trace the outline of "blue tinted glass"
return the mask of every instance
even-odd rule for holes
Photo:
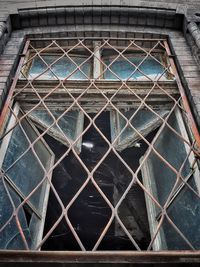
[[[62,58],[58,60],[59,57],[60,56],[48,56],[42,55],[42,58],[36,57],[34,59],[29,72],[29,76],[28,77],[32,79],[43,73],[42,75],[37,78],[38,79],[42,79],[46,80],[53,79],[64,79],[66,78],[70,80],[86,80],[90,75],[90,68],[91,63],[92,62],[88,61],[81,66],[81,68],[82,72],[78,70],[74,70],[78,67],[71,61],[73,60],[79,67],[81,63],[82,63],[88,58],[84,57],[76,57],[72,56],[71,58],[72,60],[66,57]],[[47,64],[49,65],[56,61],[57,59],[58,61],[51,66],[52,71],[48,70],[47,69]],[[45,64],[42,60],[42,59],[47,63]],[[74,73],[72,72],[75,71]]]
[[[157,121],[161,121],[158,116],[149,110],[142,109],[142,110],[137,111],[137,113],[133,116],[133,115],[136,110],[131,110],[126,112],[122,112],[123,115],[128,119],[130,119],[132,115],[131,125],[138,131],[144,135],[145,130],[148,133],[157,127],[158,127],[158,124],[156,124]],[[142,138],[129,126],[127,126],[125,130],[122,133],[120,137],[121,140],[125,140],[128,137],[137,139],[138,138]],[[120,117],[119,124],[120,131],[122,131],[124,128],[126,124],[126,120],[122,117]],[[166,111],[161,111],[157,110],[156,113],[162,117],[163,116],[168,112]]]
[[[151,132],[157,128],[162,124],[162,119],[161,121],[160,117],[164,118],[168,113],[168,111],[166,110],[156,110],[155,112],[156,114],[149,110],[142,109],[137,111],[132,109],[128,111],[121,111],[121,112],[129,121],[129,123],[134,127],[132,128],[131,126],[127,125],[127,122],[124,117],[123,117],[119,114],[114,113],[111,117],[111,133],[112,141],[114,141],[116,137],[116,136],[120,135],[119,136],[116,141],[115,146],[117,150],[121,151],[127,148],[135,145],[137,141],[142,140],[141,134],[144,138],[145,137]]]
[[[142,61],[144,57],[136,55],[134,56],[128,56],[124,55],[129,61],[129,63],[126,59],[122,58],[117,59],[110,67],[111,71],[110,70],[106,70],[104,74],[104,78],[108,80],[118,80],[117,76],[122,80],[126,80],[126,79],[130,78],[130,80],[134,80],[141,79],[148,80],[148,78],[144,76],[147,75],[149,78],[154,79],[158,78],[164,71],[164,69],[162,65],[154,59],[150,57],[147,57],[143,63],[142,62],[141,64]],[[104,63],[108,66],[114,59],[114,57],[110,58],[108,58],[104,59]],[[137,65],[139,68],[139,70],[136,70]],[[113,72],[117,75],[116,77],[112,72]],[[141,65],[139,66],[140,63]]]

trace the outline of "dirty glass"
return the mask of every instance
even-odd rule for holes
[[[0,184],[0,228],[1,228],[6,224],[13,214],[13,207],[11,201],[14,203],[14,207],[17,208],[21,203],[21,201],[18,195],[11,189],[7,183],[3,183],[2,179],[1,177]],[[0,249],[25,249],[25,246],[16,223],[15,217],[13,216],[11,220],[6,226],[1,233],[0,238]],[[18,214],[18,218],[22,228],[24,235],[26,238],[28,245],[31,245],[31,235],[28,226],[23,208],[20,208]],[[9,197],[7,191],[10,195],[10,199]],[[6,185],[6,189],[5,187],[4,185]]]
[[[29,115],[30,117],[36,124],[39,127],[43,130],[45,130],[49,128],[47,133],[68,146],[69,146],[69,144],[76,140],[76,139],[81,133],[83,129],[83,113],[78,111],[69,111],[63,115],[63,111],[55,110],[51,110],[51,114],[50,114],[45,110],[33,110]],[[75,147],[78,153],[80,153],[81,147],[81,138],[79,138],[75,145]],[[57,124],[53,122],[58,119]]]
[[[192,192],[187,186],[184,186],[169,208],[167,212],[170,218],[190,242],[196,250],[200,249],[200,238],[199,240],[200,232],[199,222],[200,220],[200,202],[199,197]],[[175,249],[179,250],[186,249],[186,250],[191,248],[187,244],[173,228],[171,227],[169,222],[165,219],[163,226],[163,228],[168,249]],[[193,176],[188,183],[191,187],[195,189],[196,192],[198,192],[194,178]],[[184,220],[180,220],[181,217]]]
[[[41,140],[37,141],[34,147],[36,154],[35,155],[32,149],[30,148],[29,143],[21,127],[18,124],[13,130],[7,150],[3,161],[2,168],[5,172],[8,177],[11,181],[17,188],[24,197],[28,196],[35,188],[41,181],[44,177],[45,173],[36,156],[40,158],[44,168],[49,169],[51,156]],[[42,191],[42,187],[41,185],[29,199],[31,203],[36,209],[41,210],[41,202],[44,196],[41,195]],[[24,120],[21,121],[22,125],[30,141],[33,142],[37,136],[35,132],[29,124]]]
[[[164,72],[164,67],[159,62],[161,61],[159,57],[155,55],[155,58],[159,61],[157,61],[153,58],[149,56],[142,62],[146,55],[141,55],[137,54],[133,55],[128,55],[124,54],[124,55],[127,59],[120,57],[116,60],[114,61],[115,57],[106,57],[104,58],[104,62],[108,67],[108,64],[110,69],[111,70],[107,69],[104,74],[104,79],[109,80],[116,80],[120,79],[122,80],[126,80],[130,78],[130,80],[148,80],[152,79],[154,80],[159,78]],[[161,79],[166,77],[164,74]],[[147,75],[150,79],[146,78]],[[138,69],[136,70],[137,65]],[[106,68],[105,65],[104,68]]]
[[[31,79],[36,78],[39,74],[40,76],[36,79],[47,80],[51,80],[60,79],[62,80],[66,78],[69,80],[86,80],[89,78],[90,74],[91,63],[92,62],[88,61],[81,66],[81,71],[75,69],[77,68],[76,63],[79,67],[87,58],[85,57],[71,56],[72,61],[68,57],[63,57],[59,59],[61,55],[60,56],[52,55],[53,56],[45,55],[41,55],[41,58],[37,56],[34,58],[28,74],[28,78]],[[50,71],[47,66],[48,65],[53,64]],[[74,61],[76,64],[72,63]]]
[[[155,129],[161,125],[162,121],[156,114],[149,110],[142,109],[138,111],[132,109],[128,111],[121,111],[125,118],[116,111],[112,111],[110,114],[111,132],[112,142],[114,142],[114,146],[119,152],[129,147],[134,146],[139,146],[138,142],[142,139],[140,135],[130,126],[125,124],[127,124],[126,118],[128,119],[133,127],[144,137],[146,136]],[[165,110],[157,110],[155,111],[160,117],[164,118],[167,115],[169,111]],[[134,117],[131,119],[132,115]]]
[[[200,243],[198,239],[199,233],[200,202],[198,197],[186,186],[172,169],[168,167],[166,163],[161,159],[152,151],[149,155],[148,159],[145,161],[144,166],[148,171],[143,171],[143,180],[151,180],[151,191],[154,197],[156,197],[161,206],[164,206],[171,192],[173,191],[173,198],[167,208],[167,213],[171,219],[196,249],[200,249]],[[177,135],[166,126],[159,136],[154,145],[154,147],[159,154],[178,172],[180,171],[182,178],[187,181],[194,190],[198,193],[198,192],[195,182],[195,177],[200,178],[197,169],[193,174],[191,165],[194,160],[193,154],[187,158],[188,152],[187,147]],[[169,222],[165,219],[161,229],[164,234],[167,247],[167,249],[189,249],[188,245],[174,229]],[[185,132],[183,126],[174,113],[170,117],[169,122],[170,126],[183,136],[183,132]],[[158,218],[160,213],[159,209],[155,205],[155,212],[156,210],[155,218]],[[173,190],[173,188],[178,178],[177,187]],[[162,243],[161,245],[161,249],[165,249]],[[188,220],[180,220],[180,218],[187,219]],[[148,197],[146,201],[150,201]],[[182,120],[180,115],[179,120]],[[149,224],[152,224],[151,219]]]

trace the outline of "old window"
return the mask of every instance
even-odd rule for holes
[[[158,115],[155,114],[148,110],[143,109],[138,111],[136,110],[122,111],[122,115],[115,111],[111,111],[111,119],[110,119],[112,124],[111,129],[111,136],[114,147],[119,151],[121,151],[126,148],[130,146],[141,146],[137,141],[141,140],[141,136],[134,130],[134,128],[144,137],[145,137],[154,130],[159,127],[162,122],[161,118],[163,118],[170,112],[166,110],[157,110]],[[128,123],[132,124],[126,126],[127,122],[125,119],[126,118],[128,119]]]
[[[149,188],[162,207],[168,201],[166,208],[167,213],[178,231],[176,232],[168,220],[164,219],[162,227],[160,232],[156,238],[154,245],[154,250],[173,249],[190,249],[190,243],[196,250],[199,246],[199,226],[198,222],[199,218],[199,206],[200,202],[198,196],[200,188],[199,179],[200,178],[198,166],[194,157],[187,144],[182,145],[180,139],[176,134],[176,132],[179,134],[189,142],[187,132],[179,109],[176,109],[174,113],[170,116],[168,123],[177,132],[170,131],[170,128],[165,128],[158,138],[155,143],[155,147],[159,154],[158,156],[157,154],[151,151],[149,155],[142,168],[143,178],[144,185]],[[162,212],[161,208],[156,205],[152,201],[147,195],[146,197],[146,201],[149,208],[148,211],[150,223],[152,227],[152,233],[154,233]],[[164,158],[166,162],[164,162],[159,157],[160,154]],[[170,165],[166,166],[168,162]],[[148,149],[146,153],[149,153]]]
[[[1,215],[4,219],[0,231],[0,237],[4,242],[3,248],[24,248],[41,250],[128,250],[200,249],[198,228],[199,204],[199,175],[197,158],[198,152],[193,129],[190,125],[184,103],[177,85],[177,77],[166,39],[121,39],[85,38],[79,39],[67,38],[55,40],[31,40],[23,62],[20,67],[21,71],[10,102],[2,133],[1,152],[3,156],[1,165],[2,169],[1,185],[2,195],[0,206]],[[4,213],[4,205],[10,206],[8,213]]]
[[[32,119],[37,126],[41,129],[44,130],[49,128],[48,134],[52,136],[56,139],[69,146],[76,140],[76,138],[80,136],[83,130],[83,113],[76,110],[72,111],[68,111],[65,115],[63,110],[54,110],[48,113],[49,112],[43,109],[44,110],[34,110],[28,115],[30,119]],[[74,146],[78,153],[80,153],[81,149],[81,138],[79,138],[77,142],[76,142]]]
[[[48,80],[63,79],[67,78],[69,80],[84,80],[90,78],[91,70],[91,61],[87,55],[83,54],[79,51],[73,53],[67,52],[63,55],[61,53],[62,51],[57,51],[55,48],[52,52],[50,48],[49,53],[44,52],[34,56],[33,55],[34,48],[29,56],[29,62],[26,66],[25,72],[22,73],[27,76],[30,80],[35,78],[43,80]],[[76,68],[80,65],[80,70]]]
[[[160,75],[163,80],[167,79],[167,72],[165,75],[165,71],[164,60],[162,63],[162,58],[161,53],[157,55],[153,53],[149,56],[144,53],[140,52],[140,53],[133,51],[128,53],[124,52],[121,56],[115,55],[117,54],[111,55],[106,55],[108,52],[105,51],[105,55],[103,57],[104,64],[107,66],[111,66],[107,70],[107,67],[104,74],[104,78],[108,80],[140,80],[138,81],[153,79],[158,79]]]
[[[1,148],[1,195],[1,203],[0,207],[1,215],[1,222],[2,232],[0,238],[0,247],[6,249],[25,249],[23,238],[26,238],[29,247],[34,248],[40,241],[41,243],[49,192],[49,186],[47,179],[51,180],[51,171],[46,178],[46,172],[52,167],[54,160],[54,155],[42,137],[38,140],[39,133],[32,123],[26,119],[22,120],[22,122],[15,127],[17,118],[21,118],[23,114],[19,109],[19,105],[15,105],[13,114],[11,114],[7,130],[9,133],[3,140]],[[12,217],[12,208],[20,210],[19,211],[16,221]],[[20,231],[19,233],[18,224],[20,224]]]

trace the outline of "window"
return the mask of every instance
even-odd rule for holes
[[[188,114],[177,83],[178,77],[165,39],[142,39],[84,38],[80,39],[67,38],[55,40],[31,40],[26,53],[9,106],[2,133],[1,154],[1,183],[0,214],[2,218],[0,231],[1,249],[72,250],[166,250],[199,249],[199,180],[198,155],[197,146]]]
[[[48,134],[52,136],[59,141],[60,141],[68,146],[75,141],[78,136],[80,136],[83,130],[83,113],[76,110],[67,112],[66,115],[64,111],[56,110],[51,111],[51,113],[43,109],[44,110],[33,110],[28,116],[40,129],[44,130],[49,128]],[[79,138],[79,140],[74,146],[78,153],[82,152],[81,151],[81,138]],[[54,123],[54,121],[55,120],[58,122]]]
[[[1,212],[1,227],[3,228],[0,239],[0,247],[3,249],[21,249],[25,248],[22,239],[26,237],[27,245],[34,248],[41,240],[44,225],[49,191],[49,187],[47,179],[51,180],[51,171],[47,176],[46,172],[52,167],[54,160],[54,156],[48,145],[46,143],[43,138],[38,139],[39,133],[37,130],[27,118],[17,125],[13,130],[9,132],[16,123],[17,118],[15,117],[21,118],[23,114],[18,105],[15,105],[14,112],[11,116],[9,121],[8,128],[9,133],[3,141],[1,149],[1,168],[4,179],[1,179],[1,204],[0,208]],[[13,208],[19,209],[19,212],[16,221],[11,216]],[[18,224],[20,224],[20,231],[19,233]]]
[[[183,145],[176,133],[180,134],[185,140],[189,141],[186,129],[179,109],[176,109],[174,113],[170,117],[168,123],[176,132],[170,131],[170,129],[165,129],[160,135],[156,141],[154,146],[159,154],[154,153],[147,150],[146,154],[150,153],[142,168],[143,183],[149,189],[159,203],[161,207],[166,205],[166,211],[169,216],[169,221],[165,218],[160,232],[155,240],[154,249],[156,250],[171,249],[191,249],[190,245],[197,249],[199,245],[198,233],[199,229],[198,225],[199,211],[199,201],[198,197],[199,191],[199,169],[193,154],[186,143]],[[152,232],[154,233],[163,212],[147,195],[146,198],[146,202],[149,207],[148,211],[149,215],[150,224],[152,227]],[[160,156],[164,157],[165,161],[164,163],[160,157]],[[174,172],[178,169],[178,173]],[[172,225],[169,223],[171,219]],[[175,229],[177,226],[177,232]]]
[[[163,80],[167,79],[167,76],[163,74],[165,70],[164,63],[161,58],[161,55],[157,55],[152,53],[151,56],[147,56],[146,53],[140,53],[132,51],[128,53],[122,53],[122,56],[118,57],[115,55],[111,55],[109,56],[105,54],[103,57],[103,61],[105,65],[109,66],[110,64],[110,69],[106,69],[104,74],[104,78],[110,80],[119,80],[117,79],[126,80],[137,80],[141,81],[144,80],[155,79],[161,76]]]
[[[82,55],[77,56],[71,55],[69,53],[69,58],[67,57],[61,57],[61,55],[53,55],[53,52],[52,55],[47,55],[45,54],[41,56],[43,57],[34,57],[33,61],[29,70],[28,71],[28,78],[31,79],[35,78],[39,75],[38,79],[46,80],[57,79],[55,78],[63,79],[67,77],[68,77],[69,80],[85,80],[90,74],[90,70],[91,66],[90,62],[83,63],[87,60],[87,57],[81,56]],[[77,64],[78,65],[82,65],[81,70],[81,71],[77,70],[75,72]],[[50,70],[46,70],[48,66],[51,66],[52,64],[52,68]]]
[[[140,140],[141,140],[141,138],[139,134],[134,130],[133,131],[133,127],[144,137],[145,137],[154,130],[158,128],[161,124],[162,122],[161,117],[162,119],[163,118],[170,112],[167,110],[158,110],[157,112],[160,117],[159,117],[148,110],[142,109],[140,110],[136,110],[122,111],[122,116],[117,112],[116,111],[112,111],[111,113],[111,117],[110,121],[112,122],[111,131],[112,135],[111,133],[112,142],[117,151],[121,151],[130,146],[141,146],[136,142]],[[127,118],[131,124],[126,126],[126,118]]]

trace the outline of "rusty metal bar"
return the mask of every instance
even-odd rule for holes
[[[24,58],[28,50],[30,42],[30,40],[27,40],[24,47],[22,54],[22,57],[21,55],[20,59],[13,81],[8,93],[6,100],[4,104],[3,109],[0,116],[0,133],[2,133],[3,129],[3,125],[6,115],[8,112],[10,103],[12,99],[12,97],[14,93],[15,88],[20,74],[21,68],[23,64],[24,60]]]
[[[163,41],[167,39],[165,38],[134,38],[135,37],[131,38],[111,37],[64,37],[56,38],[58,37],[47,38],[43,37],[45,38],[29,38],[30,41],[42,41],[47,40],[45,41],[60,40],[79,40],[83,39],[92,40],[123,40],[128,41],[132,40],[139,41]]]

